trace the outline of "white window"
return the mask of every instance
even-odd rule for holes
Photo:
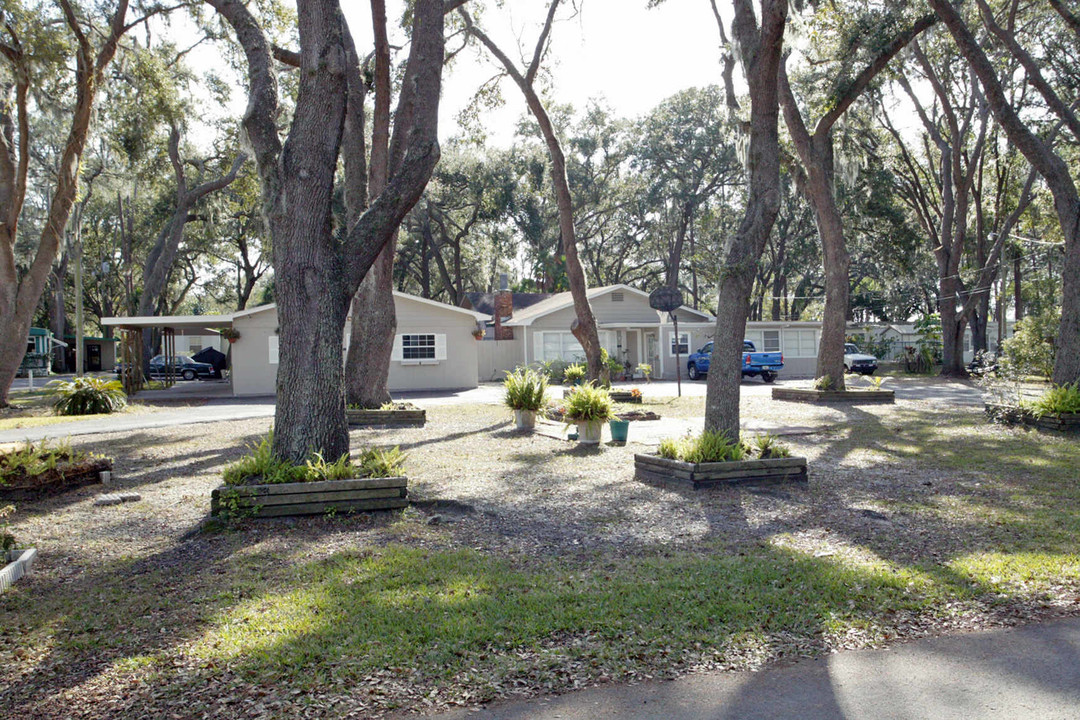
[[[446,359],[446,335],[434,333],[405,333],[396,335],[391,359],[406,365],[427,364],[433,364]]]
[[[402,337],[402,354],[403,360],[431,360],[435,359],[435,334],[404,334]]]
[[[781,348],[780,341],[780,330],[765,330],[763,333],[763,341],[761,346],[762,352],[780,352]]]
[[[269,353],[269,364],[275,365],[279,363],[279,337],[276,335],[270,335],[268,339]]]
[[[816,357],[817,353],[816,346],[816,332],[811,329],[807,330],[783,330],[783,352],[787,357],[796,358],[811,358]]]
[[[670,336],[669,355],[673,357],[676,355],[676,349],[680,355],[689,355],[690,337],[689,333],[684,332],[680,332],[678,336],[678,348],[676,348],[676,340],[673,332]]]

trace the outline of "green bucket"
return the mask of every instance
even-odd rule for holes
[[[630,424],[628,420],[611,420],[609,423],[611,434],[612,442],[621,443],[626,443],[627,441],[629,425]]]

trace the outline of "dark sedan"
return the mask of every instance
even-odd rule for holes
[[[211,364],[198,362],[187,356],[173,356],[171,376],[190,381],[199,378],[208,379],[214,377],[214,369]],[[167,360],[165,356],[159,355],[150,360],[150,378],[164,377],[169,373]]]

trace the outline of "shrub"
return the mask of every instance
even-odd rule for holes
[[[1031,404],[1031,410],[1038,416],[1058,414],[1080,413],[1080,383],[1073,383],[1053,387]]]
[[[273,431],[271,430],[259,443],[249,446],[251,452],[225,468],[223,478],[226,485],[241,485],[251,483],[270,484],[300,482],[315,482],[363,477],[390,477],[400,475],[402,464],[406,456],[398,447],[387,450],[372,448],[363,452],[358,462],[353,462],[347,453],[333,462],[327,462],[320,453],[315,452],[301,465],[295,465],[288,461],[280,459],[272,453]]]
[[[746,456],[746,447],[739,440],[731,441],[725,433],[706,430],[696,437],[692,438],[684,449],[684,461],[691,463],[723,462],[743,460]]]
[[[886,376],[880,376],[876,377],[868,375],[863,375],[862,379],[870,385],[875,390],[881,390],[883,383],[887,381],[890,377]]]
[[[683,439],[669,438],[665,438],[660,441],[658,448],[658,455],[663,458],[674,460],[682,460],[683,454]]]
[[[504,383],[504,401],[507,406],[515,410],[519,410],[537,412],[544,406],[548,380],[544,374],[528,368],[520,368],[511,373],[507,373]]]
[[[753,450],[760,459],[780,458],[784,458],[792,456],[790,450],[786,445],[782,444],[776,436],[766,433],[767,434],[755,436],[750,442]]]
[[[563,360],[557,358],[552,360],[537,362],[539,372],[547,376],[550,383],[561,384],[565,381],[565,371],[569,365]]]
[[[642,375],[647,382],[651,380],[651,376],[653,369],[651,365],[647,363],[640,363],[637,365],[637,369]]]
[[[23,446],[0,455],[0,485],[8,484],[13,480],[24,476],[33,477],[54,469],[61,464],[85,459],[89,454],[74,451],[65,442],[50,448],[45,440],[36,446],[27,441]]]
[[[0,507],[0,554],[0,560],[5,560],[7,553],[14,549],[16,544],[16,537],[8,531],[9,523],[7,518],[15,512],[15,506],[11,505]]]
[[[1060,310],[1055,309],[1024,317],[1017,323],[1014,335],[1003,342],[1000,363],[1002,373],[1011,377],[1021,377],[1029,375],[1052,376],[1055,354],[1054,342],[1060,321]]]
[[[829,391],[834,389],[834,381],[832,376],[827,375],[816,378],[813,384],[814,389],[821,391]]]
[[[361,454],[359,466],[364,476],[373,478],[394,477],[403,475],[403,463],[407,457],[406,453],[401,452],[400,447],[396,446],[386,450],[372,447]]]
[[[89,376],[77,377],[70,381],[56,380],[48,383],[48,394],[56,396],[53,406],[56,414],[70,416],[111,413],[126,406],[126,396],[119,380],[110,380]]]
[[[605,421],[614,417],[613,403],[607,390],[603,388],[589,385],[579,387],[566,398],[566,419],[571,422],[584,422]]]
[[[234,463],[226,467],[223,472],[223,479],[226,485],[243,484],[257,478],[262,482],[267,484],[297,482],[303,481],[304,467],[294,465],[275,456],[272,449],[273,441],[272,429],[259,443],[249,446],[250,452]]]

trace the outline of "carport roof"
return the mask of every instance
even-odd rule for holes
[[[169,328],[182,334],[213,334],[218,328],[232,327],[234,317],[231,313],[224,315],[149,316],[111,317],[102,319],[102,325],[124,329],[135,329],[152,327]]]

